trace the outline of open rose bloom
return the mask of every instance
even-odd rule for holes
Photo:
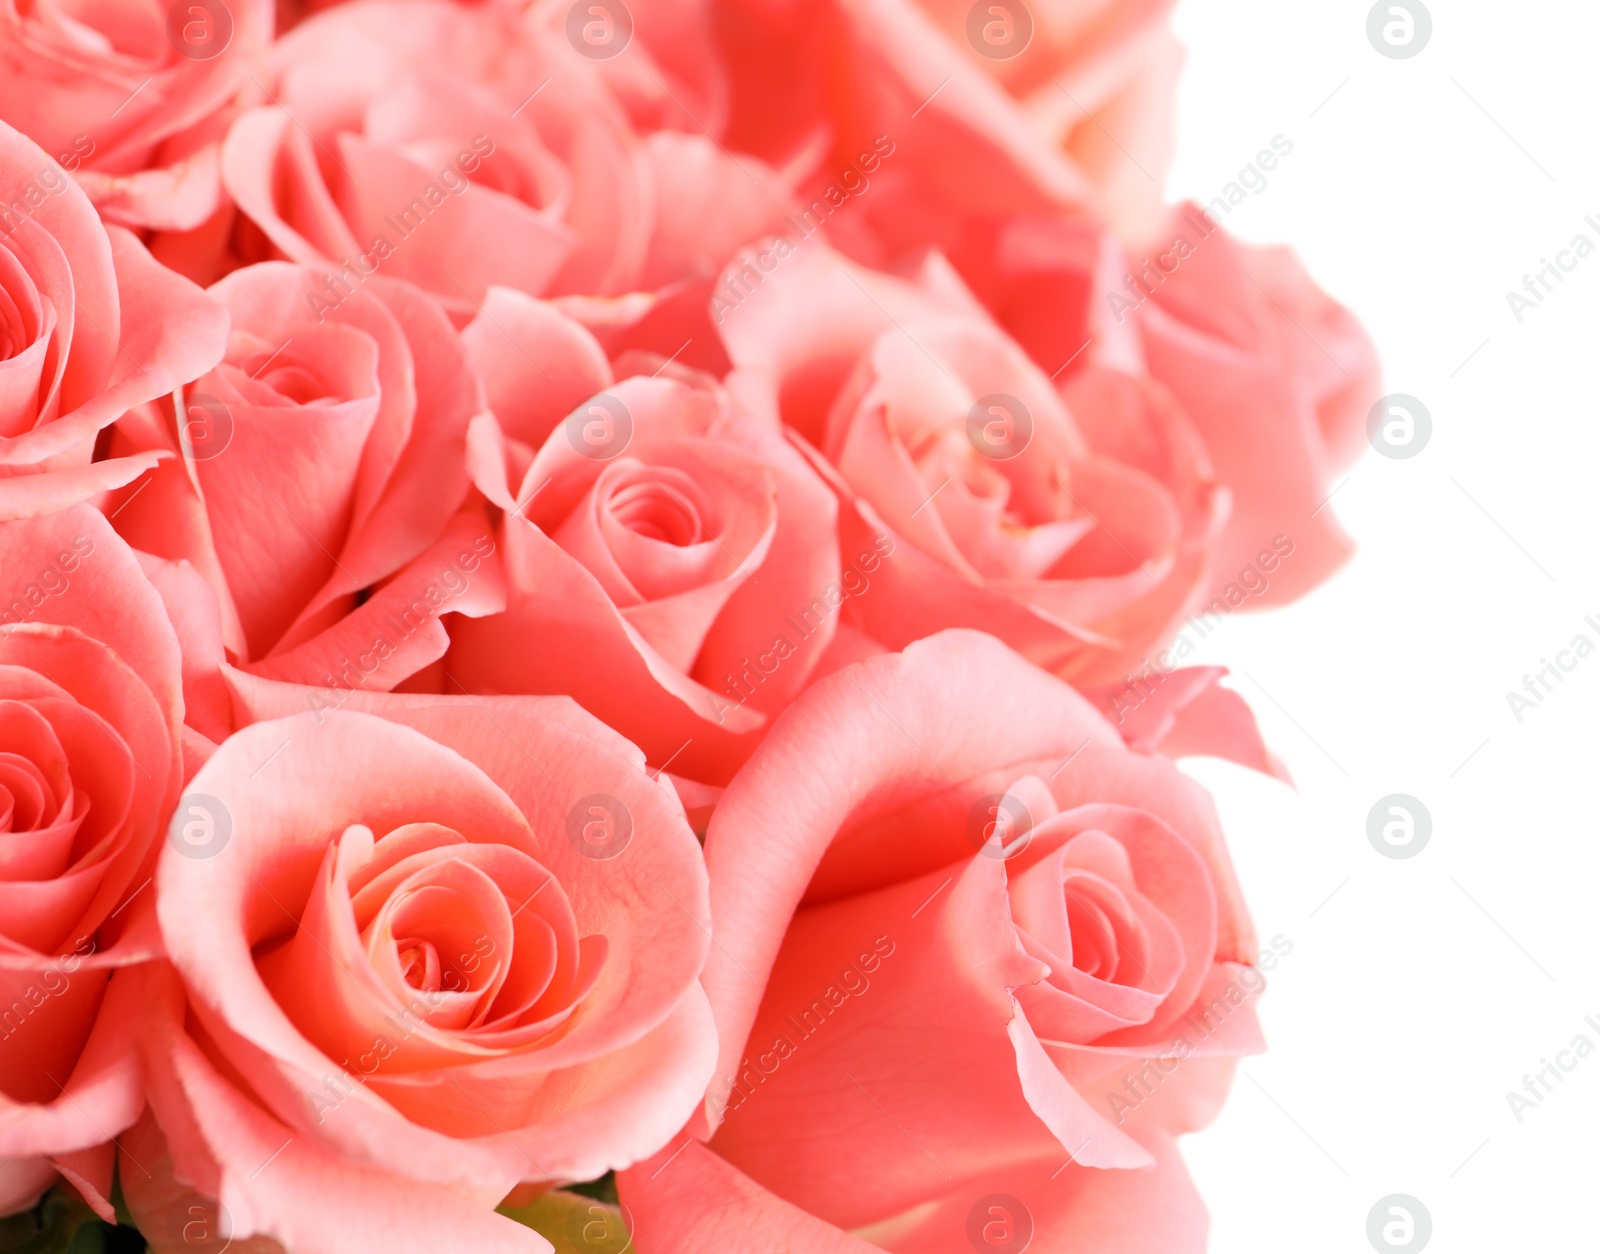
[[[125,4],[67,6],[12,1],[0,13],[0,119],[32,138],[74,177],[107,220],[132,228],[191,229],[217,212],[221,197],[219,156],[224,118],[268,43],[272,21],[269,0],[212,0],[180,6]]]
[[[321,13],[284,36],[272,50],[266,79],[271,98],[237,117],[222,144],[221,175],[239,215],[228,247],[246,260],[272,256],[410,279],[462,312],[470,312],[494,284],[527,292],[617,295],[695,277],[720,265],[732,244],[777,224],[786,181],[750,157],[736,158],[691,122],[675,102],[681,93],[704,107],[699,86],[654,63],[641,40],[613,76],[568,34],[568,5],[456,5],[443,0],[360,0]],[[631,44],[631,22],[611,36]],[[684,22],[664,12],[653,20]]]
[[[836,617],[826,608],[808,624],[784,614],[792,606],[801,616],[819,590],[841,584],[835,498],[777,426],[754,416],[713,379],[635,353],[615,372],[592,335],[557,311],[514,292],[496,290],[462,336],[489,385],[496,416],[477,426],[473,461],[480,489],[501,511],[507,610],[455,628],[447,671],[470,692],[566,692],[634,740],[655,760],[697,777],[724,783],[771,719],[808,681],[835,635]],[[568,361],[568,375],[540,377],[539,358]]]
[[[98,436],[131,407],[171,393],[218,362],[227,327],[226,316],[186,280],[156,263],[136,237],[122,227],[105,224],[56,158],[0,120],[0,520],[59,510],[98,492],[127,483],[156,462],[153,456],[93,460]]]
[[[184,597],[184,615],[204,628],[211,669],[225,657],[259,674],[320,686],[391,688],[438,658],[448,646],[441,615],[482,613],[502,606],[496,577],[485,561],[495,548],[480,509],[465,508],[467,425],[482,406],[479,384],[442,308],[417,287],[381,277],[320,309],[331,275],[323,270],[273,261],[236,270],[209,290],[232,320],[228,348],[221,362],[164,406],[144,406],[117,425],[112,452],[162,460],[151,475],[113,497],[109,511],[122,535],[143,551],[183,564],[202,577]],[[189,724],[217,740],[231,727],[231,712],[216,682],[190,700]]]
[[[160,952],[149,885],[160,841],[182,783],[180,648],[157,591],[134,555],[94,509],[81,505],[45,518],[0,523],[0,804],[0,1046],[0,1209],[28,1206],[61,1171],[108,1215],[114,1152],[108,1141],[136,1121],[143,1102],[137,1062],[130,1048],[138,1002],[128,967]]]
[[[709,944],[706,870],[680,804],[644,771],[638,751],[563,699],[357,697],[341,712],[309,712],[297,687],[232,673],[231,680],[244,717],[261,719],[227,741],[188,784],[156,877],[162,930],[172,965],[146,967],[146,1063],[152,1114],[166,1137],[175,1175],[216,1200],[239,1234],[267,1232],[291,1249],[424,1248],[468,1240],[475,1249],[536,1250],[539,1239],[491,1211],[519,1180],[584,1180],[636,1161],[663,1143],[700,1102],[714,1062],[715,1036],[698,976]],[[149,1181],[125,1175],[130,1205],[139,1213]]]
[[[702,978],[717,1014],[723,1054],[703,1115],[710,1142],[626,1173],[623,1190],[642,1245],[695,1250],[780,1224],[793,1251],[857,1248],[841,1228],[891,1250],[958,1251],[989,1197],[1049,1249],[1203,1249],[1204,1219],[1173,1148],[1173,1138],[1208,1121],[1227,1089],[1233,1058],[1262,1048],[1250,996],[1262,987],[1253,935],[1208,798],[1167,761],[1133,753],[1080,696],[982,634],[950,632],[829,678],[793,705],[721,799],[705,843],[718,945]]]
[[[1199,623],[1300,598],[1352,552],[1327,501],[1380,392],[1373,346],[1286,250],[1245,247],[1199,206],[1163,203],[1179,57],[1166,0],[705,0],[186,0],[173,6],[0,0],[0,1221],[41,1248],[67,1248],[84,1225],[132,1224],[155,1254],[433,1254],[437,1251],[1200,1254],[1208,1222],[1178,1145],[1218,1115],[1239,1058],[1266,1048],[1255,1000],[1289,942],[1255,937],[1215,807],[1175,760],[1201,753],[1284,775],[1222,665],[1190,663]]]

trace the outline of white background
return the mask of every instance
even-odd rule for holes
[[[1600,1030],[1600,989],[1598,652],[1518,724],[1505,696],[1581,631],[1600,647],[1599,561],[1600,250],[1518,324],[1505,296],[1581,231],[1600,247],[1600,148],[1600,6],[1589,0],[1430,0],[1432,40],[1414,59],[1384,59],[1365,38],[1370,0],[1182,0],[1176,26],[1189,51],[1180,94],[1178,157],[1168,195],[1209,201],[1280,131],[1296,144],[1265,189],[1227,218],[1228,228],[1254,241],[1292,242],[1318,281],[1365,320],[1385,361],[1386,391],[1414,394],[1432,412],[1433,438],[1413,460],[1364,457],[1330,504],[1360,546],[1355,560],[1316,593],[1288,610],[1233,617],[1203,642],[1201,660],[1226,663],[1298,782],[1298,791],[1209,760],[1189,765],[1216,793],[1260,932],[1295,942],[1260,1004],[1271,1052],[1244,1062],[1225,1114],[1184,1149],[1212,1211],[1214,1252],[1368,1251],[1367,1213],[1385,1194],[1411,1194],[1431,1213],[1433,1252],[1600,1250]],[[1382,857],[1366,839],[1367,811],[1390,792],[1419,797],[1434,820],[1430,844],[1408,861]],[[1505,1097],[1581,1032],[1598,1048],[1518,1123]]]

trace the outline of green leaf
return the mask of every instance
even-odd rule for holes
[[[102,1254],[104,1248],[103,1235],[99,1230],[105,1227],[86,1204],[59,1189],[54,1189],[32,1211],[0,1220],[0,1254]]]
[[[624,1213],[619,1206],[595,1197],[564,1190],[554,1190],[541,1196],[528,1205],[515,1208],[501,1207],[501,1213],[537,1231],[552,1243],[557,1254],[636,1254]],[[587,1189],[603,1187],[604,1181],[581,1187]]]
[[[31,1212],[0,1219],[0,1254],[139,1254],[147,1249],[144,1239],[133,1227],[113,1226],[102,1222],[82,1200],[69,1190],[59,1187],[51,1190]]]
[[[618,1204],[618,1196],[615,1173],[607,1172],[604,1176],[592,1181],[567,1185],[565,1191],[596,1199],[614,1206]]]

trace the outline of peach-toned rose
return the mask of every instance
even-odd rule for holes
[[[646,774],[640,752],[564,699],[352,694],[344,710],[306,714],[298,688],[234,671],[230,675],[243,720],[263,718],[227,740],[186,786],[156,878],[161,930],[175,973],[147,967],[146,1062],[151,1103],[180,1179],[213,1201],[236,1237],[269,1236],[297,1254],[363,1249],[532,1251],[546,1247],[538,1236],[491,1211],[517,1181],[588,1179],[657,1151],[698,1105],[714,1065],[715,1035],[698,977],[709,943],[706,875],[697,843],[669,786]]]
[[[90,465],[98,434],[131,407],[169,393],[214,365],[221,356],[227,321],[225,312],[186,281],[157,264],[132,234],[120,227],[102,225],[88,199],[57,160],[25,136],[0,121],[0,520],[48,512],[128,482],[157,461],[154,455]]]
[[[242,217],[232,247],[245,260],[269,256],[408,279],[428,289],[464,320],[494,284],[531,293],[617,293],[715,274],[738,244],[776,223],[787,185],[753,159],[739,159],[709,138],[675,103],[683,89],[669,71],[654,64],[629,24],[608,29],[615,48],[587,46],[563,4],[461,6],[439,0],[361,0],[322,12],[294,29],[273,48],[268,100],[232,125],[223,152],[223,179]]]
[[[1131,252],[1095,221],[1075,214],[1017,216],[951,250],[951,261],[988,311],[1068,396],[1094,364],[1109,363],[1154,381],[1176,401],[1204,443],[1208,463],[1230,502],[1226,525],[1212,545],[1213,560],[1204,602],[1225,596],[1224,614],[1248,601],[1253,608],[1292,601],[1324,580],[1351,551],[1330,509],[1321,509],[1340,471],[1361,452],[1365,417],[1379,390],[1379,370],[1373,346],[1355,318],[1316,287],[1290,252],[1242,245],[1198,205],[1171,209],[1141,248]],[[1228,587],[1274,547],[1293,556],[1271,573],[1270,589]]]
[[[882,1249],[951,1252],[969,1248],[968,1224],[997,1204],[1044,1249],[1200,1251],[1205,1222],[1172,1141],[1209,1120],[1227,1089],[1235,1056],[1260,1048],[1251,998],[1262,986],[1255,943],[1209,798],[1163,759],[1132,753],[1087,702],[986,635],[951,631],[828,677],[795,702],[728,788],[712,819],[705,847],[716,941],[703,978],[719,1028],[721,1057],[701,1128],[714,1134],[624,1174],[621,1188],[642,1248],[674,1254],[758,1234],[740,1249],[832,1251]]]
[[[340,692],[357,686],[385,691],[442,655],[447,642],[441,614],[484,612],[501,604],[491,538],[479,511],[460,510],[468,491],[465,457],[467,425],[482,405],[480,388],[443,310],[414,286],[377,276],[347,288],[326,270],[267,262],[235,272],[210,291],[234,318],[225,359],[183,393],[181,422],[165,408],[147,407],[120,422],[111,451],[168,456],[149,480],[129,488],[109,508],[122,535],[144,552],[189,563],[204,579],[179,591],[188,615],[211,620],[210,666],[227,657],[261,674],[327,689],[322,699],[338,705]],[[216,740],[227,733],[226,711],[214,699],[191,710],[190,723]]]
[[[1032,126],[1088,176],[1097,189],[1104,212],[1127,234],[1139,235],[1159,214],[1162,184],[1174,147],[1175,92],[1183,53],[1168,23],[1175,0],[993,0],[979,7],[968,0],[916,0],[945,31],[947,38],[1013,96]]]
[[[786,220],[792,242],[817,234],[852,258],[884,271],[914,270],[930,247],[940,249],[991,313],[1059,384],[1066,386],[1097,358],[1164,384],[1204,439],[1211,467],[1235,505],[1216,553],[1210,597],[1278,536],[1295,541],[1298,555],[1262,605],[1292,600],[1325,579],[1349,551],[1349,542],[1322,503],[1360,443],[1360,422],[1379,391],[1375,353],[1354,318],[1318,290],[1288,252],[1242,248],[1191,207],[1163,211],[1158,190],[1171,148],[1171,98],[1178,56],[1166,19],[1171,1],[1037,0],[976,5],[950,0],[884,0],[868,4],[775,4],[730,0],[718,10],[717,28],[730,90],[725,142],[797,174],[797,209]]]
[[[74,175],[106,220],[134,228],[189,229],[205,221],[216,210],[220,192],[218,155],[223,109],[263,59],[273,20],[270,0],[174,0],[160,3],[75,6],[7,0],[0,8],[0,119],[31,137]]]
[[[138,1003],[124,971],[111,979],[111,969],[158,953],[149,885],[158,841],[181,784],[180,728],[182,721],[178,645],[159,599],[136,558],[96,511],[81,504],[47,517],[0,523],[0,1215],[29,1206],[60,1169],[109,1216],[112,1137],[136,1120],[144,1100],[131,1049],[131,1024]]]
[[[881,532],[894,536],[894,552],[868,594],[850,600],[845,621],[884,648],[898,648],[948,626],[973,627],[996,634],[1036,662],[1084,685],[1117,678],[1173,633],[1209,576],[1209,545],[1226,511],[1201,441],[1172,395],[1135,369],[1124,368],[1114,329],[1083,353],[1060,391],[935,256],[914,284],[856,267],[812,240],[795,247],[785,242],[730,270],[713,308],[735,370],[729,382],[742,393],[766,397],[819,451],[842,499],[841,546],[848,556]]]
[[[882,267],[931,244],[951,254],[1014,219],[1075,209],[1118,220],[1147,215],[1159,197],[1174,60],[1166,33],[1147,2],[1091,17],[1101,3],[1004,4],[1034,17],[1030,51],[1016,66],[997,66],[967,33],[976,5],[910,0],[787,2],[725,0],[713,8],[729,98],[724,143],[799,174],[797,194],[807,220],[854,257]],[[1108,160],[1104,133],[1093,126],[1101,116],[1120,125],[1138,120],[1138,147],[1149,150],[1144,169]]]
[[[834,497],[770,416],[756,417],[710,377],[643,355],[624,357],[615,372],[592,336],[553,307],[497,288],[463,336],[498,420],[475,427],[478,484],[503,513],[499,533],[507,580],[507,612],[453,626],[447,674],[471,692],[567,693],[643,748],[651,761],[697,779],[724,783],[770,719],[805,685],[836,632],[840,600],[865,589],[885,550],[863,540],[868,570],[841,571]]]
[[[1253,247],[1237,242],[1196,205],[1177,209],[1160,243],[1170,260],[1185,254],[1169,275],[1143,269],[1133,295],[1141,300],[1136,317],[1150,374],[1175,394],[1202,435],[1219,478],[1230,490],[1234,507],[1218,544],[1212,598],[1277,535],[1293,541],[1294,554],[1254,603],[1263,606],[1291,602],[1323,581],[1347,559],[1354,547],[1326,503],[1339,475],[1365,448],[1365,417],[1381,392],[1380,367],[1371,340],[1353,315],[1319,289],[1288,249]],[[1172,247],[1182,237],[1191,250]]]

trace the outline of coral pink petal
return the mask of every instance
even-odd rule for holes
[[[969,632],[944,632],[897,655],[875,658],[822,680],[785,714],[723,797],[705,842],[714,923],[719,939],[702,978],[716,1012],[723,1045],[718,1077],[735,1073],[756,1015],[761,985],[771,972],[789,919],[851,815],[868,802],[885,812],[910,811],[920,800],[958,818],[940,824],[915,822],[853,842],[842,839],[824,873],[833,895],[866,889],[931,870],[973,853],[962,834],[968,811],[1007,772],[1006,784],[1040,762],[1045,776],[1093,742],[1124,753],[1117,735],[1079,696],[988,637]],[[934,848],[925,833],[942,827],[958,833],[949,845]],[[963,719],[947,718],[950,707],[969,711]]]
[[[753,1254],[870,1254],[878,1248],[821,1220],[763,1188],[704,1146],[690,1139],[661,1152],[656,1157],[619,1176],[619,1196],[632,1218],[632,1232],[641,1247],[664,1254],[713,1254],[733,1248]]]

